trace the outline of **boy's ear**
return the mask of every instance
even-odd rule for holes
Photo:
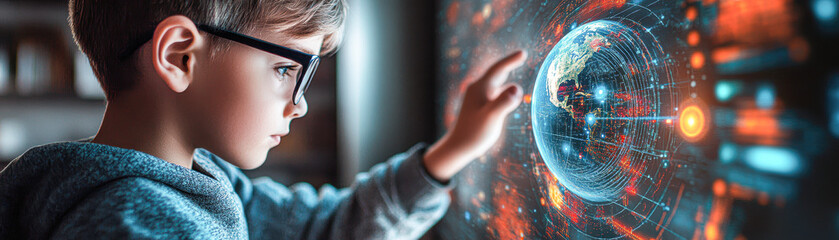
[[[185,91],[194,78],[196,55],[203,40],[195,24],[187,17],[180,15],[175,15],[167,18],[160,22],[155,29],[152,41],[152,52],[153,60],[152,64],[155,70],[171,90],[179,93]]]

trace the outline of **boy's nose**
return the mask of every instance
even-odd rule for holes
[[[298,104],[294,105],[291,101],[289,105],[291,108],[291,112],[290,117],[293,118],[299,118],[305,116],[307,112],[308,108],[307,102],[305,96],[303,96],[298,103]]]

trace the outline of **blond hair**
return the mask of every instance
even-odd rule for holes
[[[146,37],[155,29],[157,24],[167,17],[175,15],[184,15],[197,24],[205,24],[228,30],[245,33],[266,30],[280,31],[293,37],[307,37],[324,35],[322,52],[326,54],[335,53],[342,39],[347,7],[345,0],[151,0],[131,1],[109,0],[70,0],[69,5],[69,23],[76,43],[87,56],[93,69],[109,101],[120,91],[128,89],[137,81],[136,59],[131,51],[137,44],[147,41]],[[210,36],[211,41],[216,48],[224,47],[227,43],[215,41]]]

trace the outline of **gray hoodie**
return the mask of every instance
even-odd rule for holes
[[[250,180],[237,168],[204,149],[195,150],[193,169],[187,169],[142,152],[84,141],[47,144],[32,148],[9,164],[0,174],[0,239],[280,239],[417,239],[442,217],[450,202],[448,191],[452,186],[442,184],[430,177],[420,162],[426,147],[421,143],[409,150],[373,167],[370,172],[359,174],[351,187],[339,190],[327,184],[317,192],[310,184],[301,183],[288,187],[266,178]]]

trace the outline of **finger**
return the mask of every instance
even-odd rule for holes
[[[511,83],[494,99],[489,103],[489,108],[491,112],[503,115],[506,115],[515,109],[519,105],[522,100],[523,91],[521,86],[517,84]]]
[[[482,78],[477,83],[489,88],[500,86],[512,70],[522,65],[526,57],[526,52],[519,50],[498,61],[494,65],[490,67]]]

